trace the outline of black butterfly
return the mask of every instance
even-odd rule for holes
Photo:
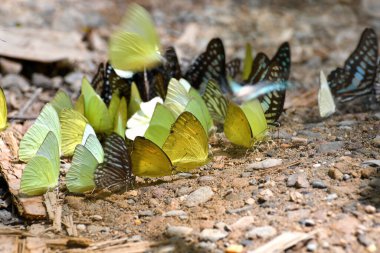
[[[375,81],[374,86],[375,95],[377,102],[379,102],[380,104],[380,57],[378,57],[377,66],[377,72]]]
[[[378,46],[377,36],[374,30],[370,28],[366,28],[362,34],[358,45],[351,55],[346,60],[343,68],[339,67],[330,73],[327,78],[330,88],[333,94],[339,101],[344,102],[350,101],[357,97],[369,94],[373,92],[373,87],[376,77],[377,70]]]
[[[240,74],[240,70],[241,60],[237,58],[234,59],[230,61],[226,64],[226,69],[227,75],[234,79]]]
[[[113,133],[105,140],[104,147],[104,159],[103,163],[99,164],[95,171],[94,177],[95,181],[96,187],[100,189],[107,189],[112,192],[116,192],[132,188],[135,181],[135,177],[133,176],[130,164],[129,153],[125,141],[122,137],[115,133]]]
[[[287,86],[290,73],[291,59],[289,42],[284,42],[279,48],[276,54],[271,60],[263,53],[258,53],[253,62],[250,75],[248,79],[250,83],[244,84],[251,86],[252,94],[248,94],[248,99],[253,99],[257,97],[261,103],[268,125],[278,125],[278,120],[283,110]]]
[[[143,101],[148,101],[155,97],[155,96],[159,96],[164,99],[166,97],[167,89],[170,79],[173,78],[180,79],[182,75],[180,66],[177,55],[173,47],[169,47],[166,51],[164,55],[165,60],[163,64],[153,69],[143,72],[136,73],[133,77],[139,91],[141,97]]]
[[[225,52],[224,47],[222,41],[218,38],[214,38],[208,43],[206,51],[198,56],[192,65],[190,66],[185,75],[185,79],[189,81],[191,85],[197,89],[199,89],[202,83],[207,83],[211,79],[215,80],[219,85],[224,93],[232,94],[232,92],[227,79],[226,68]]]
[[[117,75],[117,74],[111,65],[107,62],[106,66],[105,68],[103,63],[99,64],[98,70],[91,83],[91,84],[95,90],[101,97],[106,104],[109,105],[113,94],[118,93],[120,97],[124,96],[129,102],[131,90],[132,79],[128,78],[123,78]]]

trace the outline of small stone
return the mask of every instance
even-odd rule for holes
[[[212,182],[214,179],[214,177],[210,176],[202,176],[198,178],[198,182],[201,183],[205,183]]]
[[[316,179],[312,181],[312,187],[315,188],[319,189],[323,189],[327,188],[327,187],[323,181],[318,179]]]
[[[376,147],[380,147],[380,135],[378,135],[372,140],[372,144]]]
[[[343,178],[343,174],[340,170],[335,168],[331,168],[328,172],[329,177],[333,179],[340,180],[344,179]]]
[[[327,195],[326,199],[325,197],[326,201],[331,201],[336,199],[337,197],[338,199],[338,195],[336,193],[332,193],[332,194]]]
[[[263,161],[257,162],[252,163],[247,166],[246,169],[264,169],[273,167],[282,165],[282,159],[276,159],[270,158]]]
[[[149,207],[154,208],[158,206],[159,205],[159,201],[156,199],[153,198],[149,199]]]
[[[366,249],[368,252],[373,253],[377,252],[377,248],[375,244],[372,244],[368,246],[367,245]]]
[[[187,213],[185,211],[181,210],[172,210],[170,211],[169,211],[163,214],[164,217],[174,217],[187,216]]]
[[[358,240],[362,245],[367,247],[375,243],[365,235],[367,234],[359,234],[358,236]]]
[[[370,205],[366,205],[364,208],[366,212],[366,213],[371,214],[377,213],[376,212],[376,208],[374,206]]]
[[[335,141],[337,142],[332,142],[321,144],[318,148],[318,152],[321,153],[333,153],[340,149],[342,149],[344,145],[344,142],[342,141]]]
[[[40,224],[36,223],[38,224],[32,224],[29,228],[29,233],[33,234],[34,235],[41,235],[45,232],[46,228],[44,225]]]
[[[360,174],[362,179],[366,179],[370,178],[370,177],[375,175],[377,171],[376,172],[376,168],[370,167],[365,167],[360,170]]]
[[[216,229],[205,229],[200,233],[199,237],[201,241],[208,241],[215,242],[226,237],[228,234],[227,232],[218,230]]]
[[[295,173],[297,174],[290,175],[287,180],[287,186],[290,187],[302,188],[306,188],[310,187],[310,185],[307,179],[306,174],[302,173]]]
[[[157,187],[152,190],[152,196],[153,198],[157,198],[158,199],[163,198],[163,197],[168,195],[168,190],[164,188],[160,187]]]
[[[145,217],[154,216],[154,212],[150,210],[146,210],[144,211],[140,211],[138,214],[139,217]]]
[[[223,222],[218,222],[214,225],[214,229],[215,228],[219,230],[223,231],[223,230],[228,232],[232,231],[230,226],[227,224]]]
[[[308,144],[308,140],[307,138],[297,137],[292,137],[291,140],[293,144],[300,145],[306,145]]]
[[[177,176],[183,178],[189,178],[193,177],[193,174],[191,173],[180,172],[182,173],[178,173]]]
[[[352,126],[357,124],[357,121],[355,120],[345,120],[340,122],[339,121],[338,126]]]
[[[178,197],[189,194],[192,190],[192,187],[183,186],[185,187],[180,187],[176,192],[176,194]]]
[[[238,219],[238,220],[231,225],[231,229],[234,230],[239,230],[244,231],[254,224],[254,217],[252,216],[245,216]]]
[[[170,237],[185,237],[189,235],[193,232],[193,228],[188,227],[184,226],[168,226],[166,230],[166,234]]]
[[[76,228],[77,226],[77,230],[81,231],[85,231],[86,230],[86,226],[83,224],[77,224]]]
[[[348,174],[343,174],[343,180],[346,181],[350,179],[352,177]]]
[[[315,226],[315,221],[312,219],[303,219],[299,221],[300,224],[304,226],[309,227]]]
[[[300,193],[296,191],[290,191],[289,194],[290,199],[292,202],[299,203],[303,203],[304,201],[304,196]]]
[[[255,179],[253,179],[249,181],[249,185],[256,185],[257,184],[257,180]]]
[[[89,234],[96,234],[101,232],[104,228],[104,227],[96,225],[91,224],[87,226],[87,230]]]
[[[246,178],[251,176],[251,172],[243,172],[241,175],[242,178]]]
[[[277,234],[277,230],[273,227],[271,226],[264,226],[260,227],[257,227],[252,229],[246,233],[246,237],[251,239],[260,238],[264,239],[268,239],[276,235]]]
[[[318,246],[317,242],[313,240],[312,240],[309,242],[308,243],[306,247],[308,252],[313,252],[317,250]]]
[[[245,203],[249,205],[251,205],[255,204],[255,200],[253,198],[249,198],[245,200]]]
[[[50,88],[52,88],[52,83],[51,79],[47,77],[44,75],[37,73],[33,73],[32,78],[32,84],[37,87]]]
[[[258,195],[258,201],[259,203],[263,203],[270,200],[274,196],[273,192],[269,189],[265,189],[265,190],[260,191]]]
[[[30,88],[30,86],[27,80],[21,76],[14,74],[9,74],[5,76],[4,76],[1,81],[2,85],[2,88],[11,88],[16,87],[19,89],[23,92],[27,92]]]
[[[14,61],[9,60],[4,58],[0,58],[0,67],[3,73],[8,74],[18,74],[21,72],[22,68],[22,64],[19,63]]]
[[[103,217],[99,215],[93,215],[89,217],[94,221],[99,221],[103,220]]]
[[[318,164],[313,164],[313,168],[320,168],[321,166],[321,164],[317,163]]]
[[[72,72],[68,74],[64,77],[64,82],[69,84],[71,89],[72,90],[76,92],[80,90],[81,88],[82,81],[83,75],[83,73],[79,72]]]
[[[198,248],[199,247],[202,249],[207,251],[208,252],[215,252],[216,247],[217,247],[215,243],[209,242],[201,242],[198,244]]]
[[[206,187],[201,187],[196,190],[187,196],[187,197],[184,202],[185,206],[190,207],[198,206],[199,205],[206,202],[211,199],[214,194],[212,190],[209,186],[204,186]]]
[[[225,253],[242,253],[244,249],[244,246],[239,244],[233,244],[229,246],[225,249]]]
[[[130,242],[137,242],[142,241],[142,239],[141,235],[134,235],[127,240]]]

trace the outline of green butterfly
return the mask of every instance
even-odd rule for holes
[[[205,90],[203,93],[202,97],[211,116],[215,121],[223,123],[225,119],[227,112],[227,106],[228,102],[224,95],[223,95],[221,90],[218,84],[213,80],[209,80],[207,83]]]
[[[128,10],[121,24],[121,29],[112,35],[110,41],[109,57],[112,64],[117,69],[133,71],[134,72],[141,71],[152,68],[158,65],[162,58],[159,51],[160,43],[151,17],[147,11],[142,7],[134,3]]]
[[[52,132],[55,136],[57,140],[59,149],[59,155],[61,152],[60,148],[61,144],[61,133],[59,119],[58,115],[56,111],[52,105],[48,103],[43,108],[40,114],[33,125],[31,126],[23,137],[20,143],[19,154],[19,159],[25,162],[29,161],[33,157],[34,157],[49,132]]]
[[[104,154],[102,146],[97,138],[95,134],[90,134],[86,139],[84,144],[80,144],[76,146],[73,157],[72,164],[66,176],[66,185],[69,191],[75,193],[82,193],[91,191],[95,189],[94,173],[98,165],[103,162],[104,158]]]
[[[32,196],[41,195],[52,189],[56,187],[58,183],[59,172],[60,166],[60,158],[59,144],[55,132],[49,131],[43,141],[39,148],[34,156],[29,159],[29,161],[23,171],[21,179],[20,193],[25,195]]]
[[[2,88],[0,88],[0,131],[3,131],[7,126],[7,106],[5,97],[4,92]]]
[[[248,148],[252,147],[256,141],[263,140],[266,136],[268,127],[266,118],[260,102],[256,99],[244,103],[240,107],[231,101],[228,104],[226,116],[224,124],[224,132],[226,137],[234,144]]]

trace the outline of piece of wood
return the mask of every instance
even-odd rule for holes
[[[54,232],[58,233],[62,230],[61,226],[62,212],[62,206],[57,199],[56,193],[54,192],[48,192],[43,195],[44,197],[44,201],[47,212],[49,219],[50,220],[51,220],[53,224],[53,228]]]
[[[13,197],[12,199],[17,208],[20,215],[28,219],[43,219],[47,216],[46,210],[44,205],[44,201],[42,196],[30,197],[20,197],[19,194],[22,172],[26,164],[20,164],[13,161],[17,161],[17,152],[14,150],[11,151],[10,147],[14,145],[13,141],[18,145],[18,141],[13,135],[12,131],[12,127],[10,127],[0,134],[0,172],[3,176],[9,186],[9,190]],[[12,142],[9,140],[13,138]],[[5,134],[7,137],[5,138]]]
[[[267,243],[252,251],[249,251],[249,253],[276,253],[283,252],[287,249],[293,246],[302,241],[311,239],[318,231],[319,230],[316,230],[308,233],[298,232],[285,232],[278,236],[273,239]]]
[[[45,29],[12,27],[0,27],[0,38],[4,41],[0,41],[0,55],[3,56],[23,60],[33,61],[47,63],[55,62],[65,60],[72,62],[85,60],[88,54],[84,43],[83,42],[80,34],[76,32],[62,32]]]
[[[18,236],[0,235],[0,252],[14,253],[18,253]]]

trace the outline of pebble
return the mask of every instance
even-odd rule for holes
[[[183,178],[189,178],[193,177],[193,174],[191,173],[180,172],[182,173],[178,173],[177,176]]]
[[[339,121],[338,126],[352,126],[358,123],[357,122],[356,120],[345,120],[340,122]]]
[[[217,247],[215,243],[209,242],[201,242],[198,244],[198,248],[199,247],[203,249],[208,251],[209,252],[215,252],[216,247]]]
[[[309,227],[315,226],[315,221],[312,219],[301,219],[299,222],[300,224],[304,226]]]
[[[313,168],[320,168],[321,166],[321,164],[317,163],[318,164],[313,164]]]
[[[380,135],[378,135],[372,140],[372,144],[376,147],[380,147]]]
[[[76,72],[72,72],[68,74],[64,77],[64,82],[69,84],[71,89],[74,91],[79,91],[81,88],[82,81],[83,75],[83,73],[78,71]]]
[[[139,217],[145,217],[154,216],[154,212],[150,210],[146,210],[144,211],[140,211],[138,214]]]
[[[323,189],[327,188],[327,187],[323,181],[318,179],[316,179],[312,181],[312,187],[315,188],[319,189]]]
[[[302,188],[306,188],[310,187],[310,185],[307,179],[307,178],[306,174],[302,173],[295,173],[297,174],[290,175],[287,180],[287,186],[290,187]]]
[[[247,165],[246,169],[264,169],[273,167],[282,165],[282,159],[276,159],[270,158],[263,161],[251,163]]]
[[[135,235],[131,236],[128,240],[128,242],[137,242],[142,241],[142,236],[140,235]]]
[[[358,241],[363,245],[367,247],[375,243],[365,235],[367,234],[359,234],[358,237]]]
[[[302,145],[306,145],[308,144],[308,140],[307,138],[297,137],[292,137],[291,140],[293,144]]]
[[[4,76],[1,81],[2,83],[2,88],[11,88],[15,87],[19,88],[22,92],[27,92],[30,88],[30,86],[27,80],[21,76],[14,74],[9,74],[5,76]]]
[[[374,114],[374,117],[378,120],[380,120],[380,112],[378,112]],[[375,0],[375,1],[376,1],[377,0]]]
[[[229,234],[225,231],[221,231],[217,229],[212,229],[206,228],[200,233],[199,238],[202,241],[208,241],[215,242],[226,237]]]
[[[338,169],[334,168],[330,168],[328,172],[328,176],[333,179],[338,180],[342,180],[343,178],[343,173]]]
[[[188,195],[184,202],[185,206],[190,207],[198,206],[199,205],[206,202],[212,198],[214,194],[214,193],[210,187],[209,186],[205,186],[199,188]]]
[[[242,174],[241,172],[241,177],[244,178],[246,178],[251,176],[251,172],[243,172]]]
[[[327,195],[328,196],[324,199],[327,201],[331,201],[334,200],[338,198],[338,195],[335,193],[334,193]]]
[[[373,214],[376,213],[376,208],[374,206],[370,205],[366,205],[364,208],[365,212],[369,214]]]
[[[229,246],[225,249],[225,253],[242,253],[244,250],[244,246],[239,244],[233,244]]]
[[[28,232],[34,235],[39,235],[44,233],[46,229],[46,227],[44,225],[40,224],[33,224],[29,227]]]
[[[170,237],[185,237],[189,235],[193,232],[193,228],[184,226],[171,226],[169,225],[166,230],[166,234]]]
[[[239,230],[243,231],[248,229],[248,228],[254,224],[254,217],[252,216],[245,216],[240,218],[230,226],[232,230]]]
[[[103,217],[99,215],[93,215],[89,217],[94,221],[99,221],[103,220]]]
[[[332,142],[321,144],[319,145],[318,149],[317,149],[319,153],[333,153],[338,150],[342,148],[343,148],[344,142],[342,141],[334,141],[336,142]]]
[[[225,231],[230,232],[232,231],[230,226],[227,224],[223,222],[218,222],[214,225],[214,229],[215,228],[222,231],[224,230]]]
[[[253,179],[249,181],[249,185],[256,185],[257,184],[257,180],[255,179]]]
[[[265,189],[265,190],[260,191],[258,195],[258,201],[259,203],[263,203],[270,200],[274,196],[273,192],[269,189]]]
[[[192,187],[183,186],[185,187],[180,187],[176,192],[176,194],[178,197],[189,194],[192,190]]]
[[[255,200],[253,198],[249,198],[245,200],[245,203],[249,205],[251,205],[255,204]]]
[[[290,199],[292,202],[299,203],[303,203],[304,201],[304,196],[300,193],[296,191],[290,191],[289,194]]]
[[[307,244],[306,248],[308,252],[313,252],[317,250],[318,246],[317,242],[313,240],[312,240]]]
[[[210,182],[214,180],[214,177],[212,176],[202,176],[198,178],[198,182],[201,183],[205,183]]]
[[[37,87],[50,88],[52,88],[52,80],[44,75],[39,73],[33,73],[32,78],[32,84]]]
[[[168,190],[164,188],[160,187],[155,187],[152,191],[152,196],[153,198],[157,198],[158,199],[163,198],[163,197],[168,195]]]
[[[274,227],[270,226],[264,226],[260,227],[257,227],[252,229],[246,233],[246,237],[252,239],[258,238],[267,239],[272,237],[276,235],[277,234],[277,230]]]
[[[76,228],[77,226],[77,230],[81,231],[85,231],[86,230],[86,226],[83,224],[77,224]]]
[[[348,180],[352,177],[348,174],[343,174],[343,180],[347,181]]]
[[[0,61],[0,67],[3,73],[4,72],[6,74],[18,74],[21,72],[22,68],[22,64],[18,63],[19,62],[9,60],[4,58],[1,58]]]
[[[0,222],[4,224],[8,223],[12,218],[12,216],[11,212],[10,212],[5,209],[1,209],[0,212]]]
[[[174,217],[187,216],[187,213],[185,211],[181,210],[172,210],[170,211],[169,211],[163,214],[164,217]]]

